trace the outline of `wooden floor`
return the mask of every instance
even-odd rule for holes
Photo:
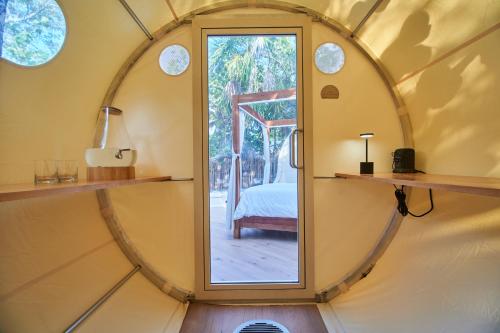
[[[255,306],[238,306],[216,305],[202,304],[196,303],[190,305],[183,323],[180,333],[232,333],[240,324],[249,320],[264,319],[273,320],[283,325],[292,333],[328,333],[320,314],[316,305],[277,305]]]
[[[212,205],[210,212],[211,230],[211,278],[213,283],[236,282],[293,282],[298,280],[298,249],[296,233],[279,231],[268,231],[256,229],[242,229],[241,239],[233,239],[232,232],[225,227],[225,207],[221,205]]]

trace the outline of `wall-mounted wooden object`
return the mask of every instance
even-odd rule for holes
[[[148,177],[110,181],[89,181],[81,180],[77,183],[51,184],[44,185],[24,184],[0,185],[0,202],[26,199],[61,194],[67,194],[88,191],[92,191],[130,185],[153,182],[160,182],[172,180],[170,176],[159,176],[157,177]]]
[[[132,166],[128,167],[87,167],[87,181],[101,181],[114,180],[118,180],[135,179],[135,168]]]
[[[340,178],[357,179],[397,185],[443,190],[473,194],[500,197],[500,178],[463,176],[425,174],[415,173],[377,173],[370,175],[364,175],[357,173],[335,173],[336,177]]]
[[[337,87],[333,85],[328,85],[324,87],[323,87],[321,91],[321,98],[324,99],[338,99],[339,97],[339,91]]]

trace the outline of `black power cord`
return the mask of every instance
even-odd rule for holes
[[[395,190],[395,195],[398,203],[397,208],[397,209],[403,217],[404,216],[410,215],[417,218],[422,217],[426,215],[432,211],[434,207],[432,191],[432,189],[429,189],[430,209],[426,212],[422,214],[418,215],[411,212],[409,210],[406,203],[406,195],[404,191],[404,185],[401,186],[401,189],[397,188],[394,184]],[[426,173],[425,172],[418,170],[415,171],[422,173]]]
[[[422,217],[426,215],[432,211],[434,207],[432,191],[432,189],[429,189],[430,209],[426,212],[422,214],[418,215],[411,212],[409,210],[406,203],[406,195],[404,191],[404,184],[400,189],[395,186],[394,187],[396,188],[395,193],[396,198],[398,202],[397,208],[401,215],[404,216],[410,215],[417,218]]]

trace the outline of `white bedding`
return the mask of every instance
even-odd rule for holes
[[[280,217],[297,218],[298,211],[297,206],[297,183],[270,183],[272,184],[267,184],[251,187],[243,191],[241,195],[240,201],[234,213],[233,219],[236,220],[245,217],[255,216],[272,217]]]

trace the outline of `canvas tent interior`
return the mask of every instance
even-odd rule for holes
[[[197,106],[201,68],[194,27],[200,17],[213,21],[259,19],[271,23],[279,20],[309,19],[311,51],[304,54],[304,91],[310,107],[305,109],[312,160],[305,179],[311,191],[308,198],[313,208],[306,220],[308,266],[307,287],[313,290],[309,299],[261,298],[261,303],[309,302],[317,305],[328,332],[342,333],[451,332],[500,332],[500,201],[497,190],[500,173],[500,61],[500,1],[290,0],[286,1],[130,0],[126,3],[151,36],[147,37],[124,7],[124,0],[57,1],[64,15],[67,33],[61,50],[50,62],[37,66],[21,66],[3,58],[0,62],[0,178],[2,201],[0,205],[0,332],[61,332],[136,267],[136,272],[101,306],[74,330],[80,332],[179,332],[191,303],[200,301],[199,280],[199,161]],[[81,182],[85,179],[84,151],[92,144],[97,111],[105,104],[125,110],[124,122],[137,153],[136,177],[171,176],[174,181],[152,182],[112,188],[79,188],[49,195],[15,186],[33,182],[33,159],[78,160]],[[370,156],[377,172],[391,172],[391,152],[398,147],[415,147],[417,167],[429,174],[476,177],[474,185],[487,189],[488,195],[450,191],[444,186],[434,190],[434,210],[423,218],[401,217],[395,210],[394,187],[389,184],[333,177],[336,172],[355,172],[364,158],[364,144],[358,134],[368,130],[377,134],[370,144]],[[341,45],[346,57],[343,69],[333,75],[322,74],[313,64],[312,52],[325,41]],[[159,53],[172,43],[187,48],[193,61],[180,76],[165,76],[158,64]],[[418,213],[429,208],[427,188],[413,187],[407,205]],[[338,99],[321,99],[322,87],[334,84],[340,92]],[[226,292],[233,301],[250,301],[235,291]],[[7,20],[0,15],[0,37]],[[10,1],[0,0],[0,10]]]

